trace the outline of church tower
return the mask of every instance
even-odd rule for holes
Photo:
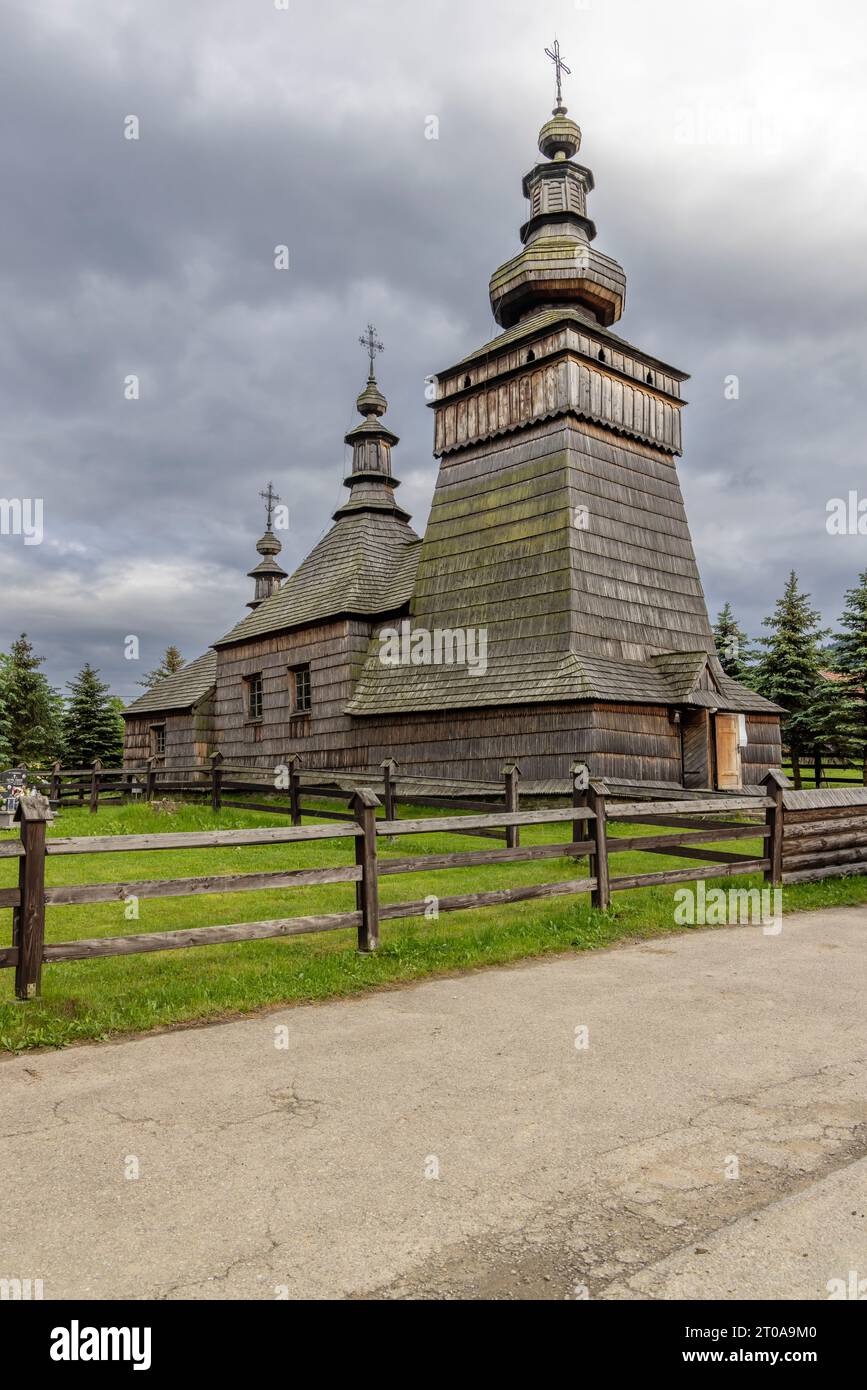
[[[484,630],[488,655],[485,674],[459,664],[387,666],[371,655],[349,708],[354,715],[392,715],[430,710],[556,705],[558,728],[573,721],[572,746],[605,753],[594,765],[603,776],[625,771],[665,781],[687,776],[679,739],[683,706],[702,706],[694,721],[705,746],[696,784],[709,785],[713,774],[713,731],[707,711],[775,713],[777,708],[727,678],[717,659],[676,468],[680,452],[683,372],[614,333],[623,311],[627,277],[618,262],[597,249],[587,199],[595,184],[591,170],[577,160],[582,134],[562,101],[561,74],[567,70],[555,43],[556,103],[537,140],[541,158],[523,178],[530,215],[520,230],[521,250],[492,273],[489,300],[502,334],[436,375],[434,450],[440,469],[411,604],[412,630]],[[567,759],[543,758],[548,772],[566,773]],[[738,726],[745,746],[744,723],[728,718],[727,739]],[[554,747],[552,737],[540,733],[536,750]],[[583,719],[594,727],[591,735],[575,734]]]

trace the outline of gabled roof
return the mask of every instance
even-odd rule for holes
[[[214,644],[218,647],[275,632],[349,615],[376,617],[401,610],[412,595],[421,540],[401,517],[377,511],[342,515],[280,589]]]
[[[217,655],[213,649],[209,649],[205,654],[183,666],[179,671],[167,677],[134,701],[123,712],[124,717],[149,713],[189,709],[211,690],[215,683]]]

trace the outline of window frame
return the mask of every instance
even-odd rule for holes
[[[290,682],[290,713],[292,717],[300,718],[309,717],[312,711],[312,676],[310,663],[303,663],[289,668]],[[304,696],[305,702],[302,706],[299,685],[306,687]],[[299,677],[306,678],[299,683]]]
[[[244,677],[245,695],[245,722],[257,724],[262,722],[264,705],[264,684],[262,672],[254,672]],[[254,692],[257,692],[258,698],[254,704]]]

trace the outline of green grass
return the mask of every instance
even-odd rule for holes
[[[444,914],[437,921],[418,919],[383,922],[381,950],[374,956],[359,956],[352,931],[48,965],[43,970],[43,997],[25,1004],[13,1001],[13,970],[0,970],[0,1049],[18,1051],[226,1017],[268,1006],[345,996],[374,987],[554,953],[590,949],[628,938],[642,939],[684,929],[674,924],[674,887],[656,887],[617,893],[607,914],[591,909],[588,894]],[[141,900],[139,920],[127,920],[123,902],[47,909],[47,941],[56,942],[354,909],[353,885],[329,885],[252,892]],[[48,857],[48,883],[83,883],[351,864],[354,850],[349,838],[307,843],[178,851]],[[175,815],[159,815],[147,804],[106,807],[93,817],[85,809],[67,808],[49,829],[50,836],[184,831],[287,823],[271,814],[225,809],[218,818],[201,805],[181,803]],[[392,902],[581,877],[587,861],[555,860],[381,877],[381,900]],[[867,876],[787,887],[783,900],[786,911],[867,902]],[[494,847],[499,842],[470,836],[428,834],[380,842],[380,854],[387,857]],[[612,855],[612,875],[696,866],[698,862],[629,851]],[[522,828],[522,843],[562,842],[570,832],[562,825]],[[0,859],[0,886],[15,885],[18,861]],[[0,944],[11,941],[11,910],[0,910]],[[710,881],[726,887],[759,886],[760,876]],[[737,841],[720,847],[760,853],[760,841]],[[653,833],[658,828],[616,826],[612,833]],[[436,816],[437,811],[406,808],[402,817]]]
[[[823,769],[823,786],[842,787],[849,785],[856,786],[863,786],[863,774],[860,767],[853,767],[845,768],[828,766]],[[801,777],[803,789],[815,787],[815,776],[812,762],[804,762],[801,766]],[[794,786],[793,770],[791,764],[784,764],[782,770]],[[830,784],[824,779],[833,778]]]

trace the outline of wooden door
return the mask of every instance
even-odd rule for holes
[[[717,787],[721,790],[740,789],[742,784],[741,761],[739,739],[739,720],[736,714],[717,713],[714,719]]]
[[[681,722],[682,780],[684,788],[692,789],[712,788],[710,760],[709,725],[708,711],[702,708],[682,711]]]

